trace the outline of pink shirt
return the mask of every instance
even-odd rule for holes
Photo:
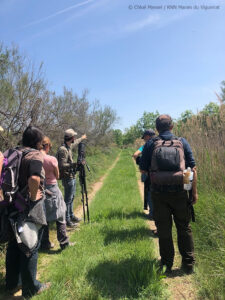
[[[47,185],[54,184],[58,183],[57,182],[54,171],[55,168],[58,167],[58,163],[57,159],[53,156],[48,155],[44,155],[44,160],[43,165],[45,172],[45,181]]]

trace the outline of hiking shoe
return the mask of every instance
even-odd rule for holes
[[[164,273],[162,274],[169,275],[172,273],[172,268],[167,266],[168,265],[163,265],[160,261],[160,265],[159,270],[162,272]]]
[[[38,291],[37,293],[38,295],[42,293],[44,291],[50,288],[51,284],[51,282],[46,282],[48,283],[43,283],[41,287]]]
[[[66,224],[66,226],[70,228],[74,228],[78,226],[78,224],[76,224],[70,221],[67,221]]]
[[[151,230],[152,234],[156,237],[158,237],[158,234],[157,229],[153,229],[155,230]]]
[[[195,273],[194,272],[194,266],[188,265],[182,263],[181,270],[188,275]]]
[[[62,250],[66,249],[66,248],[74,246],[76,243],[74,242],[68,242],[70,243],[62,244],[60,245],[61,249]]]
[[[79,223],[82,219],[75,216],[72,216],[71,219],[72,222]]]
[[[40,246],[41,250],[49,250],[55,247],[55,244],[50,242],[49,244],[45,244],[41,245],[41,248]]]
[[[6,292],[10,295],[13,295],[18,292],[18,291],[22,289],[22,287],[23,286],[19,285],[14,288],[6,288]]]

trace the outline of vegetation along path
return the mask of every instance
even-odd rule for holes
[[[81,224],[80,231],[76,232],[71,238],[77,242],[75,247],[68,248],[64,251],[56,256],[53,262],[46,268],[46,272],[41,272],[41,280],[52,281],[52,288],[40,295],[32,299],[69,299],[168,299],[162,280],[162,277],[157,270],[157,262],[154,252],[154,244],[151,238],[149,229],[142,211],[142,204],[135,174],[136,170],[131,160],[130,154],[128,150],[124,150],[121,154],[119,159],[114,167],[106,178],[102,187],[97,193],[93,201],[90,206],[91,216],[91,224]]]

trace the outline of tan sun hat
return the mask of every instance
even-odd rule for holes
[[[0,125],[0,132],[3,132],[4,130]]]
[[[73,129],[67,129],[64,134],[64,137],[67,138],[71,138],[77,135],[77,131],[76,133]]]

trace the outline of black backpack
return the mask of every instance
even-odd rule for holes
[[[153,149],[150,172],[151,181],[154,186],[183,186],[183,172],[185,168],[185,157],[184,152],[183,145],[180,139],[174,136],[169,140],[165,140],[159,137],[158,137],[153,140],[154,144]]]
[[[8,150],[3,153],[4,159],[0,180],[0,243],[5,243],[9,240],[10,225],[9,218],[16,214],[25,210],[26,208],[26,199],[22,195],[22,191],[19,190],[18,180],[21,163],[24,156],[33,150],[31,149],[22,151],[18,148]]]

